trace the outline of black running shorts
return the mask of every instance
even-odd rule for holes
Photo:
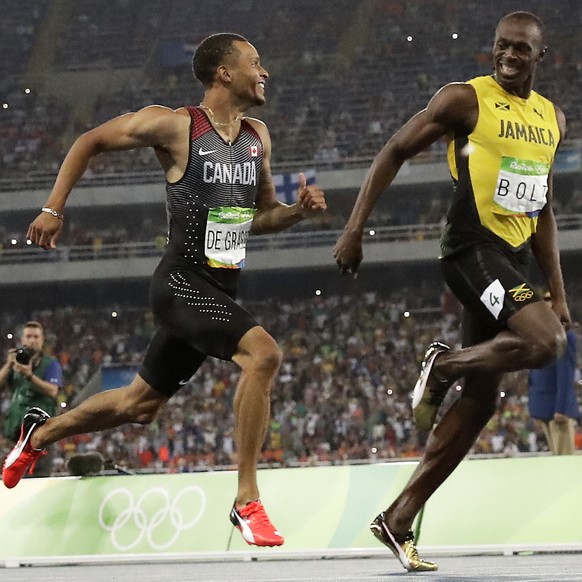
[[[208,355],[225,360],[231,360],[242,337],[252,328],[260,324],[228,294],[213,285],[202,276],[190,270],[158,268],[152,280],[150,293],[153,313],[160,328],[151,341],[139,374],[152,388],[169,397],[176,393],[195,373]]]
[[[492,244],[483,244],[474,246],[457,254],[441,259],[441,266],[446,283],[465,308],[463,315],[463,346],[474,345],[492,338],[499,332],[508,328],[507,323],[509,318],[525,306],[542,299],[526,276],[528,255],[521,253],[512,253]]]

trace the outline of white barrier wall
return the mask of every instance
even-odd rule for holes
[[[121,559],[137,554],[149,559],[159,556],[217,552],[221,554],[250,549],[236,531],[233,536],[228,514],[235,494],[236,474],[232,472],[190,474],[79,478],[27,479],[11,490],[0,487],[0,564],[26,563],[40,557],[94,556],[98,559]],[[486,548],[582,548],[582,513],[580,506],[582,487],[582,464],[579,456],[465,461],[426,505],[419,544],[427,550]],[[372,551],[382,548],[368,530],[369,523],[400,491],[414,468],[414,462],[370,465],[263,470],[259,475],[263,501],[273,521],[286,538],[282,552],[368,548]]]

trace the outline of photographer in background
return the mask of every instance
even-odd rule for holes
[[[43,352],[44,340],[44,332],[43,327],[38,321],[29,321],[24,326],[19,345],[15,348],[9,350],[6,362],[0,369],[0,389],[9,388],[12,394],[9,408],[4,424],[4,436],[14,444],[19,440],[23,415],[32,407],[39,407],[52,416],[57,412],[57,394],[63,383],[62,379],[63,375],[60,363],[54,358],[47,355]],[[47,454],[40,457],[33,473],[34,477],[42,477],[51,475],[52,455],[50,449]]]

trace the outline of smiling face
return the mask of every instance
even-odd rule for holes
[[[543,57],[545,50],[542,31],[533,20],[509,17],[500,22],[496,31],[493,49],[494,75],[498,83],[507,91],[522,97],[527,97],[532,87],[534,74],[538,63]]]
[[[260,58],[257,51],[253,45],[247,42],[235,41],[235,45],[237,50],[230,59],[228,66],[231,82],[231,91],[240,99],[249,102],[250,106],[262,105],[266,102],[265,93],[265,82],[269,75],[267,71],[260,65]]]

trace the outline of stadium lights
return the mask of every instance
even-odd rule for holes
[[[373,236],[376,234],[376,231],[373,229],[370,229],[369,233],[372,237]]]
[[[7,109],[9,108],[9,104],[5,102],[6,103],[3,103],[2,107],[4,108],[2,109]]]
[[[116,311],[112,311],[111,316],[113,318],[117,318],[118,316],[118,312]]]
[[[403,314],[403,317],[407,318],[411,316],[409,315],[411,315],[409,311],[405,311]]]
[[[322,293],[320,289],[318,289],[315,291],[315,295],[317,296],[320,296]]]
[[[407,40],[408,42],[412,42],[413,40],[413,38],[410,34],[408,37],[407,35]]]
[[[28,95],[28,94],[32,93],[31,92],[30,88],[25,88],[24,91],[24,93]]]
[[[26,242],[27,245],[31,245],[32,243],[33,242],[29,239],[27,239]]]
[[[11,340],[14,337],[12,333],[8,333],[7,335],[7,339]]]
[[[14,245],[16,245],[18,241],[16,240],[18,239],[12,238],[11,240],[11,244]]]
[[[458,33],[454,33],[451,35],[453,40],[457,40],[459,37]]]
[[[503,391],[500,392],[500,397],[503,398],[506,396],[506,393]]]

